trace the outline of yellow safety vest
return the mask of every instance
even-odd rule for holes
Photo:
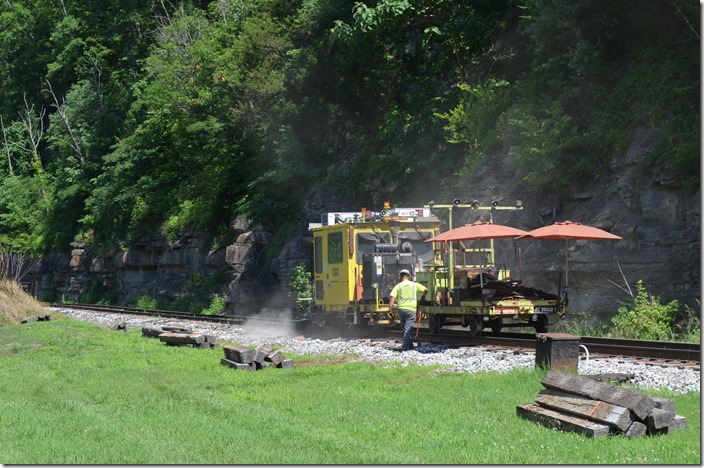
[[[399,309],[402,309],[415,311],[417,308],[417,293],[425,291],[426,287],[421,284],[409,280],[405,280],[396,285],[391,292],[390,295],[396,298],[396,303]]]

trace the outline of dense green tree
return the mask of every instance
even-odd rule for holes
[[[355,99],[370,107],[362,112],[369,124],[367,128],[368,135],[363,140],[364,149],[356,165],[357,180],[365,173],[379,174],[381,182],[396,189],[399,197],[410,197],[419,179],[434,180],[438,186],[452,187],[457,172],[461,169],[463,158],[461,148],[448,144],[443,131],[444,122],[439,116],[449,111],[457,102],[459,91],[456,85],[478,78],[478,71],[471,65],[489,49],[491,39],[506,27],[505,17],[509,2],[493,2],[409,1],[387,0],[368,6],[363,3],[355,4],[352,23],[337,22],[334,30],[336,37],[347,45],[344,55],[352,67],[343,71],[344,82],[357,91]]]
[[[630,4],[608,0],[476,0],[461,2],[446,0],[197,0],[180,2],[124,0],[11,0],[0,2],[0,175],[0,242],[35,252],[66,247],[72,239],[125,243],[160,230],[170,240],[195,229],[217,237],[239,213],[265,224],[282,240],[294,226],[300,204],[315,186],[344,186],[350,207],[380,203],[379,197],[423,203],[431,186],[438,198],[465,187],[479,166],[507,153],[526,190],[555,193],[599,180],[611,156],[624,150],[632,127],[658,128],[657,144],[642,166],[643,173],[675,173],[693,187],[699,184],[700,124],[699,95],[700,77],[699,44],[700,13],[698,5],[656,0],[637,0]]]

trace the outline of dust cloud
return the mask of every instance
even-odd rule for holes
[[[245,322],[244,327],[249,334],[257,338],[261,338],[275,336],[296,336],[300,334],[295,328],[292,311],[290,308],[273,308],[265,307]]]

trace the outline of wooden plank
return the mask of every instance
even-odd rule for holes
[[[36,321],[47,321],[52,320],[52,318],[50,314],[41,314],[43,315],[38,315],[30,317],[24,318],[26,319],[21,320],[21,324],[23,324]]]
[[[227,358],[233,361],[246,364],[250,364],[253,360],[256,350],[242,346],[229,345],[223,347],[224,353]]]
[[[201,334],[192,334],[174,333],[168,332],[166,333],[162,333],[159,337],[160,341],[164,342],[168,344],[177,345],[198,345],[204,341],[205,337]]]
[[[536,402],[541,406],[561,411],[580,417],[592,420],[599,423],[608,425],[624,432],[632,425],[633,421],[630,412],[627,408],[577,395],[570,394],[555,390],[542,390],[536,398]]]
[[[666,398],[660,397],[652,397],[655,403],[656,408],[662,409],[670,412],[675,413],[675,405],[674,401]]]
[[[294,366],[293,360],[291,359],[285,359],[275,367],[282,368],[293,368]]]
[[[220,346],[217,341],[217,337],[214,335],[205,335],[205,342],[201,344],[201,347],[204,347],[215,348]]]
[[[648,429],[648,435],[660,435],[669,434],[676,430],[686,429],[686,419],[684,416],[676,415],[670,425],[659,429]]]
[[[630,438],[636,438],[645,435],[647,432],[647,426],[641,422],[635,421],[628,429],[625,433],[626,436]]]
[[[109,323],[109,328],[113,330],[126,330],[126,322],[124,321],[115,321],[110,324]]]
[[[277,366],[284,360],[284,357],[280,350],[273,350],[273,351],[267,354],[265,358],[265,360],[270,362]]]
[[[226,358],[221,358],[220,362],[222,366],[223,365],[231,368],[235,368],[235,366],[236,362]]]
[[[526,404],[516,406],[517,414],[522,417],[540,423],[546,427],[557,429],[567,432],[575,432],[590,437],[601,437],[609,435],[609,426],[593,422],[585,419],[572,416],[552,410],[533,404]]]
[[[627,408],[631,410],[641,422],[645,419],[655,407],[655,403],[649,395],[623,388],[613,386],[587,378],[554,370],[550,370],[542,380],[541,382],[546,388],[551,389],[558,390],[591,398]]]
[[[635,374],[627,373],[601,373],[603,374],[589,375],[583,375],[583,377],[587,378],[601,382],[627,382],[635,378]]]
[[[148,336],[154,337],[158,337],[160,334],[164,333],[162,329],[158,328],[142,327],[141,330],[142,334]]]
[[[671,423],[668,427],[669,431],[667,432],[671,432],[673,430],[685,429],[687,426],[686,417],[679,415],[675,415],[672,422]]]
[[[267,355],[273,351],[273,349],[264,345],[261,345],[257,347],[256,346],[253,361],[262,364],[265,362],[266,358]]]
[[[646,418],[644,422],[648,428],[648,429],[652,431],[656,429],[660,429],[669,426],[672,422],[675,416],[673,412],[658,408],[654,408]]]
[[[233,361],[230,360],[225,358],[221,358],[221,364],[234,369],[238,370],[255,371],[254,367],[250,364],[245,364]]]
[[[166,332],[170,332],[181,333],[191,334],[192,333],[192,329],[179,326],[161,326],[162,330]]]

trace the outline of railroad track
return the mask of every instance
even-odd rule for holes
[[[248,323],[277,323],[288,322],[295,325],[299,328],[303,328],[308,324],[308,320],[289,320],[278,317],[254,316],[216,315],[205,315],[174,311],[135,308],[119,306],[114,306],[83,304],[50,304],[51,307],[77,309],[108,313],[138,315],[174,319],[189,320],[238,325]]]
[[[352,327],[322,328],[311,326],[308,320],[295,320],[278,317],[217,315],[211,316],[179,312],[112,306],[81,304],[51,304],[51,307],[80,309],[106,313],[124,314],[239,325],[254,323],[291,324],[298,331],[311,337],[324,338],[346,337],[351,338],[401,338],[399,327]],[[701,355],[700,343],[691,343],[637,340],[580,336],[580,353],[592,359],[622,359],[626,361],[657,365],[671,365],[681,367],[699,367]],[[517,352],[534,352],[537,344],[536,334],[504,333],[488,333],[478,336],[469,336],[466,331],[448,328],[437,334],[431,334],[423,329],[419,330],[415,340],[429,343],[462,346],[478,346],[513,349]]]

